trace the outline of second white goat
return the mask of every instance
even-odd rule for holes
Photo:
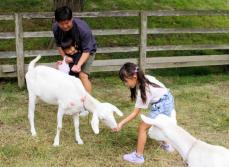
[[[158,115],[155,119],[151,119],[143,115],[141,115],[142,120],[146,123],[152,125],[160,130],[163,135],[161,138],[162,139],[169,142],[180,154],[184,160],[185,160],[189,167],[228,167],[229,165],[229,150],[224,147],[220,146],[214,145],[209,144],[203,141],[198,140],[182,128],[176,124],[173,120],[165,115],[160,114],[162,115]]]

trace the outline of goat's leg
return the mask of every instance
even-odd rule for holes
[[[53,146],[59,146],[60,136],[60,132],[62,128],[62,121],[64,113],[64,109],[59,106],[57,116],[57,131],[54,141]]]
[[[73,119],[75,130],[75,137],[77,143],[78,141],[78,144],[83,144],[83,142],[80,136],[79,127],[79,113],[73,115]]]
[[[149,129],[148,134],[151,139],[154,139],[158,141],[167,141],[167,139],[163,133],[160,129],[154,126],[153,126]]]
[[[28,117],[30,124],[30,125],[32,136],[36,136],[36,132],[34,122],[34,115],[35,109],[36,95],[35,95],[31,92],[29,92],[29,97],[28,112]]]
[[[164,142],[168,144],[171,144],[168,139],[160,129],[154,126],[153,126],[149,129],[148,134],[151,139],[154,139],[160,142],[163,142],[164,144]]]

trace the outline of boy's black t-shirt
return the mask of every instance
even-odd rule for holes
[[[75,76],[75,77],[79,78],[79,73],[78,73],[71,71],[71,67],[72,68],[74,64],[75,66],[78,62],[82,54],[80,53],[76,53],[73,55],[69,57],[72,57],[73,61],[73,63],[69,63],[69,69],[70,67],[69,75]]]

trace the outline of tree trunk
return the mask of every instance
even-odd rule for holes
[[[83,10],[83,1],[85,0],[54,0],[54,9],[64,6],[67,6],[71,8],[73,12],[82,12]]]

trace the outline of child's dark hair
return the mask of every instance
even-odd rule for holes
[[[58,22],[67,20],[71,20],[72,18],[72,11],[69,7],[65,6],[58,8],[55,10],[55,20]]]
[[[74,46],[74,44],[72,40],[73,39],[68,39],[66,40],[61,42],[61,48],[64,50],[70,48],[72,46]]]
[[[146,87],[147,85],[151,85],[155,87],[160,87],[160,86],[149,81],[145,76],[143,72],[136,64],[128,62],[129,63],[125,63],[121,68],[119,72],[119,76],[121,80],[125,82],[127,78],[131,78],[135,74],[137,75],[137,79],[141,96],[143,103],[146,103],[147,98],[146,95]],[[136,85],[134,88],[130,88],[131,94],[131,99],[133,102],[136,98]]]

